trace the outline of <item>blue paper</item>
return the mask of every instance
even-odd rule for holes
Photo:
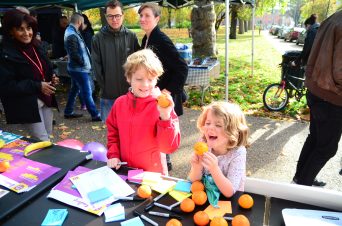
[[[104,188],[99,189],[88,193],[88,197],[91,203],[95,203],[106,199],[110,197],[111,195],[112,197],[112,194],[108,189],[104,187]]]
[[[49,210],[44,220],[41,225],[42,226],[61,226],[63,223],[65,219],[68,214],[68,213],[67,209],[49,209]]]
[[[120,204],[122,203],[117,203],[110,206],[108,206],[104,212],[105,216],[105,222],[111,222],[115,221],[124,220],[125,218],[125,212],[124,207]]]
[[[185,192],[189,193],[191,190],[191,183],[186,181],[178,181],[174,188],[173,189],[173,190]]]
[[[144,224],[140,218],[141,217],[136,217],[134,218],[133,218],[123,222],[121,222],[121,226],[144,226]]]

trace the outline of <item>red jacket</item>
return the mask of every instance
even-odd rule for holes
[[[167,175],[167,169],[165,155],[164,153],[172,153],[179,147],[180,141],[179,121],[176,113],[172,110],[170,120],[160,120],[157,108],[157,103],[155,98],[151,96],[144,98],[137,98],[130,91],[127,94],[120,97],[116,100],[106,121],[108,132],[107,136],[108,144],[107,142],[108,151],[107,155],[108,159],[114,158],[118,158],[122,161],[128,162],[128,166],[142,169],[146,171],[159,172]]]

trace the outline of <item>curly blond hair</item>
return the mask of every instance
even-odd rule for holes
[[[238,105],[233,103],[225,102],[214,102],[204,107],[202,112],[197,121],[197,127],[203,135],[202,140],[206,141],[204,134],[203,127],[204,127],[208,112],[211,111],[213,115],[219,118],[222,118],[224,122],[224,129],[225,133],[228,137],[227,149],[229,150],[239,146],[243,146],[248,147],[249,145],[248,141],[249,131],[245,117],[242,111]]]
[[[133,53],[133,54],[129,55],[127,59],[125,64],[123,65],[125,72],[125,77],[130,81],[132,77],[132,74],[142,67],[143,68],[147,70],[149,78],[157,78],[161,76],[164,72],[163,67],[161,62],[154,52],[150,49],[144,49]]]

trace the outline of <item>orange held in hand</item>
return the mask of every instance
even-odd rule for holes
[[[147,185],[141,185],[138,189],[137,191],[137,195],[142,198],[149,198],[151,196],[152,192],[151,188]]]
[[[249,222],[248,218],[243,215],[239,214],[241,215],[235,215],[237,216],[233,217],[232,222],[232,226],[250,226],[250,222]]]
[[[200,181],[194,181],[191,186],[191,192],[200,191],[204,191],[204,187],[205,188],[203,183]]]
[[[9,170],[10,167],[10,163],[7,161],[3,161],[1,162],[0,163],[0,173],[6,172],[8,168]]]
[[[168,100],[166,95],[162,93],[162,94],[157,97],[158,105],[163,108],[167,108],[171,104],[169,98]]]
[[[180,209],[184,212],[192,212],[194,210],[195,206],[195,204],[193,200],[189,198],[187,198],[183,200],[180,205]]]
[[[192,195],[192,199],[195,203],[197,205],[201,205],[205,204],[207,200],[207,196],[205,192],[203,191],[195,191]]]
[[[209,148],[208,149],[208,145],[204,142],[196,142],[194,146],[194,150],[197,155],[202,155],[206,152],[207,152]]]
[[[195,213],[193,218],[196,225],[203,226],[208,224],[209,222],[209,217],[207,213],[203,211],[199,211]]]
[[[247,194],[244,194],[240,196],[238,200],[238,202],[240,206],[241,207],[245,209],[249,209],[254,205],[254,201],[252,197],[251,196]]]
[[[170,219],[166,224],[166,226],[182,226],[182,223],[178,220],[174,218],[172,219]]]
[[[217,216],[213,218],[210,223],[210,226],[228,226],[228,224],[226,220],[222,217],[219,217]]]

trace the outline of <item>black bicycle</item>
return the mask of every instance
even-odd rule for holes
[[[272,84],[268,86],[265,90],[263,94],[263,101],[264,105],[268,110],[273,111],[281,111],[287,106],[289,99],[295,97],[298,102],[306,93],[306,88],[304,84],[305,77],[304,68],[300,66],[295,67],[291,66],[291,61],[295,59],[299,56],[300,52],[298,51],[291,51],[293,52],[288,52],[283,55],[283,62],[279,65],[282,67],[282,71],[281,82]]]

